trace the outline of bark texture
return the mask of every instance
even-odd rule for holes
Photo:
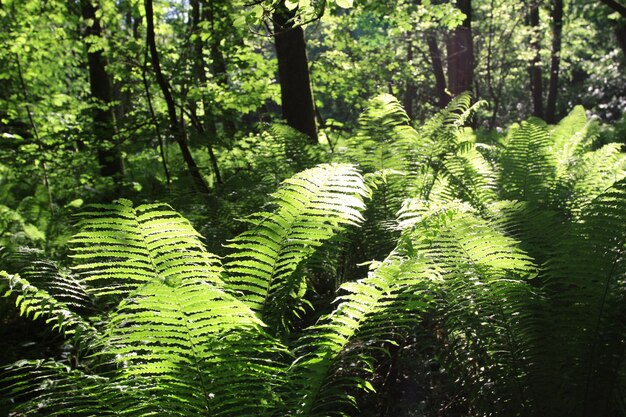
[[[97,151],[98,160],[100,167],[100,175],[113,177],[120,180],[123,175],[124,168],[118,144],[115,139],[116,130],[115,123],[115,114],[112,105],[114,95],[112,83],[106,69],[107,62],[101,50],[88,51],[88,61],[90,93],[97,103],[92,110],[93,126],[93,133],[99,145]],[[81,0],[81,8],[82,16],[86,23],[85,38],[88,46],[91,37],[102,37],[102,30],[100,21],[96,13],[96,8],[90,0]]]
[[[283,116],[287,120],[288,125],[307,135],[312,143],[317,143],[317,128],[315,120],[315,111],[307,58],[303,29],[298,26],[294,27],[290,20],[293,16],[282,3],[277,8],[273,16],[275,33],[274,37],[278,63],[279,80],[281,89],[282,110]]]

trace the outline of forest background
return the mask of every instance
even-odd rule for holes
[[[332,166],[348,178],[352,168],[327,163],[354,163],[365,177],[363,188],[350,183],[350,196],[371,201],[362,218],[342,213],[329,231],[313,233],[302,246],[323,249],[291,258],[293,270],[308,277],[285,293],[285,311],[259,315],[285,344],[308,339],[300,335],[326,317],[341,286],[374,273],[379,263],[407,253],[406,219],[410,196],[435,204],[466,202],[492,223],[491,211],[497,199],[519,200],[553,212],[560,234],[570,224],[578,231],[586,204],[623,178],[626,127],[626,5],[617,0],[423,0],[393,1],[343,0],[257,1],[191,0],[0,0],[0,270],[7,270],[0,307],[0,364],[10,373],[14,360],[54,358],[67,365],[86,358],[75,352],[95,350],[57,335],[39,314],[59,311],[40,300],[38,317],[15,296],[18,272],[54,295],[98,325],[111,318],[112,302],[79,275],[60,280],[82,255],[76,244],[86,227],[81,212],[99,217],[99,210],[162,202],[182,214],[202,237],[201,248],[230,261],[234,294],[249,291],[233,264],[235,249],[255,247],[245,236],[250,225],[261,227],[249,214],[292,204],[285,180],[298,175],[327,175]],[[484,415],[508,415],[497,401],[516,401],[530,416],[540,402],[510,392],[487,395],[475,387],[495,382],[496,376],[478,377],[492,358],[490,348],[454,358],[482,370],[470,375],[459,368],[444,377],[443,346],[450,345],[431,310],[400,345],[378,335],[386,357],[370,376],[342,382],[342,405],[323,406],[307,405],[310,415],[347,413],[344,402],[362,405],[374,415]],[[539,242],[519,231],[509,237],[519,239],[538,269],[559,263],[550,260],[560,243]],[[624,415],[624,398],[616,381],[597,415]],[[618,256],[611,274],[624,284],[624,237],[616,235]],[[9,390],[5,400],[19,405],[39,396]],[[587,371],[584,412],[599,406],[588,398],[595,372]],[[524,167],[515,162],[521,151],[511,144],[527,139]],[[531,285],[539,291],[556,289],[550,277]],[[535,274],[521,259],[513,260],[511,270]],[[417,350],[424,327],[437,336]],[[534,370],[512,371],[499,371],[522,380]],[[267,296],[275,303],[279,285],[273,282]],[[563,387],[563,404],[579,388]],[[599,355],[599,335],[589,344],[592,354]],[[602,323],[608,285],[596,321]],[[382,393],[371,398],[354,394],[360,390]],[[432,149],[426,161],[411,153]],[[269,410],[275,399],[267,393],[262,402]],[[527,349],[520,360],[537,365]],[[363,368],[381,358],[370,352]],[[598,177],[583,179],[583,171],[594,172]],[[362,210],[361,203],[347,203],[350,209]],[[625,376],[618,365],[614,382]],[[348,352],[362,342],[345,343]],[[362,234],[351,228],[364,221]],[[51,410],[64,408],[49,399]],[[454,165],[457,156],[470,165]],[[615,203],[623,216],[626,203]],[[236,415],[226,405],[222,415]],[[546,225],[543,213],[537,227]],[[416,357],[419,365],[406,364]]]

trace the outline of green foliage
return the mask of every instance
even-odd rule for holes
[[[236,250],[226,258],[226,269],[232,290],[239,292],[252,309],[260,312],[263,319],[274,329],[289,327],[290,314],[298,315],[307,287],[306,276],[298,269],[303,261],[310,257],[316,248],[329,239],[346,225],[357,225],[362,219],[360,212],[364,207],[362,199],[367,193],[361,176],[352,165],[322,165],[297,175],[285,181],[282,186],[273,196],[277,210],[273,213],[261,212],[248,219],[253,228],[232,240],[230,247]]]
[[[335,162],[307,169],[282,182],[264,209],[243,221],[250,228],[229,241],[224,261],[209,252],[190,222],[163,203],[134,206],[130,201],[91,205],[78,218],[79,231],[71,241],[74,265],[70,271],[50,262],[23,260],[22,275],[2,273],[2,294],[13,301],[19,313],[59,332],[65,340],[65,353],[54,359],[19,361],[4,368],[1,378],[5,398],[15,401],[14,412],[36,415],[295,415],[318,416],[383,414],[381,395],[391,391],[397,380],[416,378],[436,384],[422,402],[401,411],[437,416],[452,397],[459,413],[478,415],[619,415],[624,364],[622,316],[626,212],[624,157],[615,143],[596,148],[584,111],[578,107],[559,125],[551,127],[532,119],[512,128],[501,144],[485,145],[464,125],[476,107],[463,95],[419,129],[412,128],[405,112],[392,96],[373,98],[355,136],[337,158],[363,163],[364,177],[356,165]],[[348,281],[332,268],[352,261],[367,239],[372,246],[392,244],[390,251],[369,264],[367,277]],[[275,128],[268,152],[246,162],[261,168],[288,150],[293,133]],[[319,157],[305,149],[271,176],[271,183],[294,167]],[[337,299],[325,307],[315,292],[322,289]],[[412,353],[418,359],[400,366],[397,359]],[[317,270],[319,262],[329,262],[324,273]],[[391,380],[383,375],[404,372]]]

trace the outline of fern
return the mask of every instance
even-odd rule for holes
[[[502,158],[502,169],[500,184],[505,198],[528,201],[539,204],[549,204],[551,194],[555,187],[557,171],[557,164],[551,149],[551,141],[546,127],[539,121],[531,119],[515,129],[506,145]]]
[[[595,199],[583,213],[580,222],[573,225],[570,231],[563,240],[554,259],[548,266],[545,286],[555,320],[548,328],[556,339],[557,350],[551,357],[558,358],[557,375],[559,396],[570,400],[557,405],[562,408],[555,411],[579,415],[608,415],[623,399],[618,380],[624,368],[624,352],[623,348],[624,328],[620,321],[625,313],[624,309],[626,293],[624,289],[626,241],[626,180],[621,180]]]
[[[322,165],[302,173],[284,182],[282,186],[273,196],[278,208],[274,213],[262,212],[251,217],[248,222],[252,224],[252,229],[235,238],[229,246],[235,251],[227,256],[225,265],[229,287],[242,295],[242,299],[252,307],[274,329],[288,329],[292,318],[287,313],[301,311],[301,303],[307,286],[305,277],[297,269],[323,242],[328,240],[344,226],[359,223],[362,219],[360,212],[364,207],[362,199],[367,193],[361,176],[353,165]]]
[[[15,305],[22,316],[31,318],[35,320],[42,317],[45,321],[53,330],[57,330],[66,337],[85,342],[96,338],[96,331],[92,325],[80,316],[73,312],[67,304],[56,299],[47,292],[32,285],[25,279],[17,275],[10,275],[3,271],[0,271],[0,294],[4,297],[10,297],[15,298]]]
[[[207,252],[199,240],[199,235],[187,220],[164,205],[145,205],[134,209],[128,200],[121,200],[115,204],[91,206],[90,210],[82,213],[82,217],[78,224],[81,230],[72,238],[73,258],[81,262],[74,269],[88,286],[90,294],[97,298],[116,301],[142,285],[153,282],[178,282],[184,279],[213,277],[215,285],[222,283],[215,273],[215,257]]]
[[[331,315],[322,319],[315,325],[305,330],[297,343],[299,356],[290,369],[288,375],[293,391],[289,395],[294,397],[289,404],[296,414],[315,416],[338,415],[356,405],[351,393],[355,386],[367,390],[374,390],[363,371],[371,368],[372,353],[388,342],[402,337],[401,328],[418,321],[418,316],[411,315],[423,311],[428,303],[428,297],[417,291],[410,291],[412,286],[424,280],[437,279],[437,273],[425,263],[392,255],[373,271],[363,280],[342,284],[341,291],[348,293],[338,298],[339,305]]]

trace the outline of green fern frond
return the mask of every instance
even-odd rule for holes
[[[559,396],[570,399],[559,404],[563,408],[558,411],[580,416],[593,414],[606,415],[623,400],[618,381],[619,376],[623,371],[626,358],[622,343],[626,335],[621,319],[626,313],[626,180],[621,180],[599,196],[583,211],[580,221],[572,226],[570,233],[563,239],[553,260],[548,265],[545,288],[552,307],[553,325],[548,327],[553,335],[558,350],[550,357],[558,357],[557,376],[560,383],[558,387]]]
[[[543,123],[534,119],[522,123],[520,127],[515,129],[507,142],[502,157],[502,169],[500,179],[500,187],[504,192],[505,198],[532,202],[542,204],[547,204],[555,187],[557,171],[557,164],[552,151],[552,143],[547,129]]]
[[[71,241],[73,245],[73,256],[79,263],[74,269],[89,287],[89,292],[96,297],[111,297],[115,300],[123,297],[139,286],[157,281],[166,282],[177,282],[189,278],[205,279],[210,276],[214,284],[221,284],[215,272],[216,258],[207,252],[199,239],[199,235],[187,220],[163,204],[145,205],[133,208],[132,203],[126,200],[120,200],[114,204],[90,206],[89,211],[82,213],[79,223],[80,230]]]
[[[88,343],[97,339],[97,330],[86,320],[71,310],[67,304],[56,299],[47,292],[32,285],[25,279],[17,275],[10,275],[0,270],[0,296],[14,298],[16,307],[21,315],[36,320],[40,318],[44,319],[46,324],[66,337],[82,343]]]
[[[360,212],[364,207],[363,197],[367,195],[362,178],[354,166],[345,164],[320,165],[303,172],[285,181],[274,195],[274,202],[278,207],[274,213],[258,213],[249,220],[253,228],[232,240],[230,245],[235,251],[226,257],[225,265],[229,287],[242,295],[243,299],[255,310],[261,312],[263,319],[275,329],[288,327],[291,312],[297,313],[300,301],[306,291],[306,282],[303,276],[296,274],[298,268],[321,244],[329,239],[346,225],[355,225],[363,221]]]
[[[622,144],[610,143],[597,150],[583,154],[577,162],[572,168],[568,180],[568,188],[571,189],[571,194],[566,203],[569,211],[578,216],[584,207],[613,184],[626,176],[626,155],[620,152]]]
[[[159,282],[148,284],[134,293],[133,298],[122,304],[111,320],[111,327],[106,354],[114,356],[121,373],[116,379],[144,386],[144,391],[139,409],[150,410],[157,404],[152,398],[158,398],[158,413],[185,416],[193,414],[252,416],[266,413],[267,409],[275,406],[274,385],[280,381],[281,368],[278,360],[284,351],[279,344],[264,333],[263,324],[248,306],[207,282],[210,278],[206,280],[186,279],[176,285]]]
[[[552,145],[556,160],[559,166],[567,166],[576,155],[580,155],[585,151],[589,150],[591,145],[591,139],[587,134],[587,129],[589,124],[585,113],[585,109],[581,106],[576,106],[572,111],[555,126],[551,129],[550,134],[553,145]]]
[[[288,376],[293,392],[288,403],[297,415],[318,416],[343,415],[346,411],[354,408],[355,401],[352,395],[355,387],[368,390],[374,389],[366,379],[371,369],[372,352],[380,350],[386,343],[403,338],[402,329],[420,320],[419,314],[428,306],[428,296],[413,287],[425,280],[437,279],[437,272],[422,261],[401,259],[392,255],[364,279],[343,284],[340,290],[348,293],[338,298],[339,304],[333,313],[305,331],[297,343],[299,356],[290,368]]]
[[[120,386],[116,386],[108,377],[89,375],[80,370],[73,369],[66,365],[47,360],[23,360],[15,363],[5,368],[0,375],[0,381],[8,385],[7,389],[1,389],[6,399],[17,403],[13,411],[15,415],[44,416],[117,416],[124,415],[127,410],[132,409],[135,394]]]
[[[455,197],[471,203],[477,210],[485,210],[487,205],[497,200],[496,185],[496,177],[495,173],[490,165],[480,153],[473,147],[460,151],[455,154],[447,156],[443,161],[444,172],[453,188]]]
[[[527,359],[534,351],[540,327],[529,315],[530,311],[540,310],[541,300],[527,280],[539,272],[531,258],[520,249],[517,241],[505,235],[493,224],[477,216],[467,204],[453,204],[446,206],[426,207],[416,211],[414,226],[405,232],[413,251],[430,260],[439,269],[442,279],[431,283],[430,287],[434,300],[430,317],[437,323],[439,346],[436,355],[448,371],[463,383],[463,389],[477,409],[487,413],[514,407],[521,408],[530,407],[532,403],[527,381],[531,372]]]
[[[417,132],[410,126],[408,116],[397,99],[389,94],[382,94],[371,99],[359,120],[359,127],[356,134],[347,140],[347,147],[346,155],[349,162],[356,163],[366,173],[384,170],[391,170],[406,171],[415,144],[419,142]]]

